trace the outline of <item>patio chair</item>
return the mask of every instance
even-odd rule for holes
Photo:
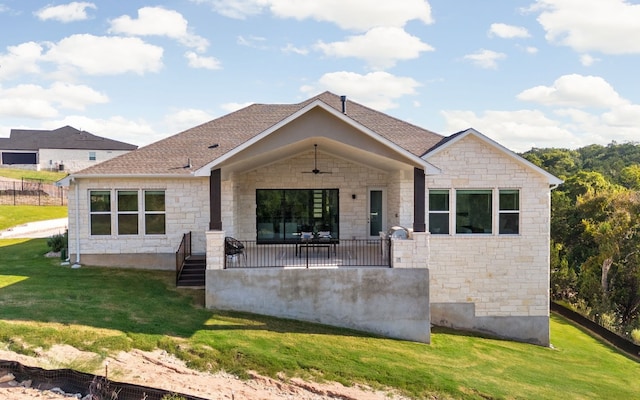
[[[244,261],[245,267],[247,263],[247,256],[245,250],[245,246],[238,240],[232,237],[225,237],[225,254],[227,258],[231,257],[232,260],[239,260],[241,257]]]

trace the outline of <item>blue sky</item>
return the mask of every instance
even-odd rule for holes
[[[384,0],[265,0],[83,1],[0,0],[0,137],[7,137],[11,129],[52,129],[68,125],[102,136],[142,146],[252,103],[295,103],[327,90],[444,135],[472,127],[516,152],[536,147],[578,148],[587,144],[640,141],[640,1],[606,0]]]

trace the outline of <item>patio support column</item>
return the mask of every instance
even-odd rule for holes
[[[414,168],[414,217],[413,232],[426,232],[425,215],[425,173],[423,169],[418,168]]]
[[[209,185],[210,211],[210,217],[209,230],[222,230],[222,222],[221,199],[221,171],[218,167],[218,169],[211,170]]]

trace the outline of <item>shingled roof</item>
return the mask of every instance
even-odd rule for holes
[[[0,139],[0,149],[6,150],[37,151],[41,149],[62,149],[85,150],[118,150],[129,151],[137,149],[137,146],[130,144],[94,135],[88,132],[78,130],[70,126],[65,126],[54,130],[34,130],[12,129],[9,138],[4,138]]]
[[[329,92],[324,92],[303,102],[295,104],[254,104],[216,119],[164,139],[81,171],[78,175],[156,175],[177,175],[188,174],[218,158],[281,122],[312,103],[319,100],[340,112],[342,111],[341,97]],[[346,112],[347,117],[419,157],[442,140],[443,136],[366,107],[355,102],[349,101]],[[185,168],[188,160],[191,164],[192,168]]]

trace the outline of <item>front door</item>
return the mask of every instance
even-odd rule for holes
[[[385,204],[384,205],[385,200],[384,191],[381,189],[369,189],[369,206],[368,229],[368,235],[372,238],[379,238],[379,232],[386,230],[384,214]]]

